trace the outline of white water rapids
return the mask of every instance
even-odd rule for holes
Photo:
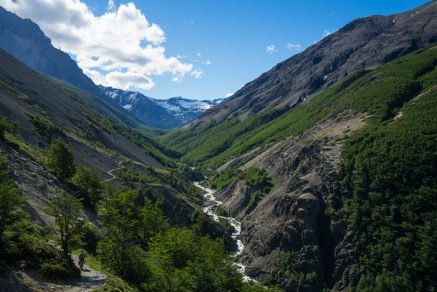
[[[250,277],[245,274],[245,270],[246,266],[240,263],[240,256],[244,249],[244,245],[242,242],[240,237],[241,233],[241,223],[232,217],[221,216],[217,214],[217,208],[224,203],[220,201],[215,197],[215,190],[202,186],[200,182],[194,182],[195,186],[203,190],[204,192],[203,196],[205,200],[202,210],[207,215],[211,216],[214,221],[219,222],[219,219],[223,219],[230,223],[234,230],[231,236],[236,242],[237,246],[237,251],[233,255],[236,260],[235,263],[238,267],[238,271],[243,275],[243,280],[246,282],[257,282],[256,280]]]

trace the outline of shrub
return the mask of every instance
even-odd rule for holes
[[[98,174],[94,171],[88,168],[83,166],[79,166],[76,170],[76,172],[72,179],[72,182],[79,192],[80,196],[84,199],[85,203],[93,209],[95,209],[98,202],[101,196],[102,192],[102,188],[101,180]]]
[[[57,259],[56,261],[52,260],[45,262],[41,265],[41,271],[44,277],[52,279],[66,279],[78,277],[80,276],[80,272],[71,259]]]
[[[73,153],[71,147],[64,142],[62,138],[58,138],[53,141],[49,148],[47,155],[47,164],[50,169],[62,180],[68,180],[75,172],[74,160]]]

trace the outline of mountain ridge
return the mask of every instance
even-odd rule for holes
[[[127,111],[133,116],[143,123],[154,127],[166,129],[171,129],[183,126],[191,122],[202,115],[207,110],[226,99],[202,100],[191,99],[180,97],[173,97],[166,99],[158,99],[147,96],[139,92],[118,89],[111,87],[99,86],[102,92],[108,97],[111,102]]]
[[[359,69],[375,67],[393,59],[437,41],[437,36],[435,32],[437,28],[437,1],[433,1],[408,11],[387,16],[372,16],[356,19],[323,39],[314,45],[278,64],[241,88],[223,104],[209,111],[198,120],[197,125],[201,126],[211,122],[221,122],[236,112],[243,119],[252,114],[272,109],[280,105],[292,107],[339,80],[348,74]]]

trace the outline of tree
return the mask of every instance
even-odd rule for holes
[[[55,198],[50,201],[46,209],[46,213],[54,217],[57,228],[56,232],[60,244],[64,253],[68,255],[73,247],[78,244],[80,240],[82,227],[84,222],[80,217],[80,211],[82,207],[81,201],[69,195],[62,195]]]
[[[99,258],[105,267],[124,279],[138,285],[147,281],[149,272],[145,262],[145,252],[148,248],[151,240],[157,234],[164,231],[168,228],[168,224],[162,212],[156,204],[154,204],[137,191],[132,190],[124,192],[111,194],[102,201],[99,210],[106,235],[106,239],[99,242],[98,249]]]
[[[58,138],[53,141],[49,148],[47,156],[47,164],[50,169],[62,180],[66,180],[70,178],[75,173],[74,158],[73,153],[71,147],[64,142],[62,138]]]
[[[3,159],[0,157],[0,252],[3,245],[3,235],[7,228],[17,222],[23,217],[23,213],[19,211],[19,207],[24,203],[24,198],[20,196],[17,190],[13,184],[9,177],[9,171]]]
[[[133,190],[124,192],[112,194],[102,202],[100,210],[101,218],[109,237],[122,246],[125,247],[136,245],[146,248],[149,242],[152,237],[168,228],[168,224],[162,212],[157,205],[152,203],[137,191]]]
[[[101,196],[102,191],[102,187],[101,180],[97,173],[92,170],[88,168],[80,165],[77,169],[75,174],[72,179],[73,184],[75,185],[79,192],[81,197],[84,199],[86,204],[87,204],[95,210],[97,204]]]
[[[147,258],[147,262],[151,273],[151,280],[148,289],[154,291],[240,291],[242,287],[241,275],[234,264],[231,257],[226,253],[223,243],[213,241],[207,237],[198,237],[192,230],[172,228],[164,233],[158,234],[150,246]]]

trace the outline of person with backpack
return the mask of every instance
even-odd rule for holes
[[[79,266],[81,271],[83,271],[83,266],[85,262],[85,260],[86,254],[84,250],[83,249],[79,255]]]

